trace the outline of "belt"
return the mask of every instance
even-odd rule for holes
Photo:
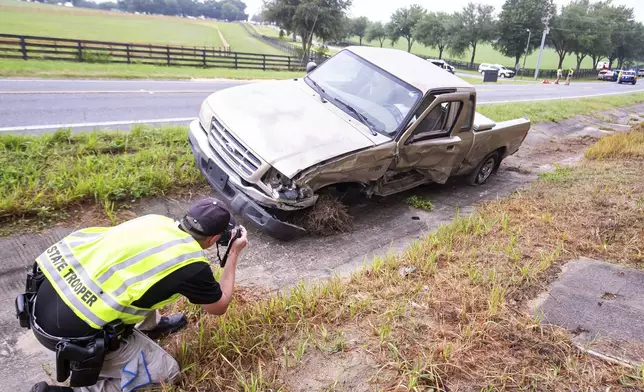
[[[35,305],[39,288],[45,277],[34,262],[33,271],[27,277],[25,293],[18,296],[15,301],[16,311],[21,327],[32,329],[36,338],[43,346],[56,353],[56,378],[58,382],[64,382],[69,378],[69,385],[73,387],[93,386],[98,381],[106,353],[110,351],[115,351],[120,347],[120,343],[132,332],[134,326],[127,326],[119,319],[106,324],[102,329],[93,335],[81,337],[60,337],[49,334],[37,323],[35,315]]]
[[[37,299],[37,295],[33,295],[33,299],[29,300],[29,322],[30,326],[33,331],[36,338],[42,345],[52,351],[56,351],[58,343],[65,341],[77,345],[84,347],[98,340],[103,340],[107,351],[115,351],[120,347],[120,343],[131,334],[133,330],[133,326],[126,325],[120,320],[116,320],[108,324],[101,330],[95,334],[83,337],[60,337],[49,334],[37,323],[35,315],[35,304]]]
[[[71,343],[84,347],[94,342],[98,339],[106,339],[106,335],[104,331],[100,331],[96,334],[85,337],[59,337],[49,334],[41,328],[36,321],[33,312],[30,316],[30,326],[33,331],[36,338],[43,346],[52,351],[56,351],[57,344],[62,341],[68,341]],[[108,343],[105,347],[109,347]]]

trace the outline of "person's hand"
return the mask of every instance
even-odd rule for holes
[[[243,249],[247,246],[248,242],[247,235],[247,231],[243,226],[239,226],[239,229],[241,233],[241,236],[235,240],[234,241],[231,245],[230,253],[240,254]]]

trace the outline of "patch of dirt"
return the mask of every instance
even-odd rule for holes
[[[345,330],[344,335],[348,343],[347,350],[338,352],[328,353],[314,347],[305,352],[301,362],[289,368],[284,375],[285,384],[289,392],[327,391],[366,392],[385,389],[397,373],[390,369],[382,368],[374,354],[361,347],[364,341],[363,332],[355,330]]]
[[[256,303],[263,300],[266,300],[272,292],[269,288],[260,286],[246,286],[242,287],[235,287],[233,299],[238,305],[244,305],[250,303]]]
[[[515,172],[521,174],[525,175],[529,175],[533,173],[533,172],[527,169],[521,168],[523,167],[511,166],[506,166],[504,169],[507,171]]]

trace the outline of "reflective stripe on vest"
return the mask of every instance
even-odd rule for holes
[[[111,228],[90,228],[75,232],[47,250],[37,260],[41,269],[65,303],[82,319],[94,328],[100,328],[110,321],[120,319],[131,325],[143,320],[150,311],[179,298],[174,296],[146,309],[131,305],[139,299],[156,283],[171,273],[182,267],[195,262],[209,263],[204,256],[202,248],[192,237],[180,230],[172,219],[156,215],[148,215]]]

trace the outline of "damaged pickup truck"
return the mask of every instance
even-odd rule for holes
[[[366,195],[386,196],[432,182],[445,183],[450,176],[464,176],[470,184],[482,184],[496,171],[502,160],[518,150],[531,126],[528,119],[519,119],[497,123],[475,112],[476,90],[461,79],[414,55],[397,50],[361,46],[345,48],[316,68],[311,62],[307,68],[308,74],[301,78],[245,84],[213,93],[202,104],[199,117],[190,124],[189,139],[197,166],[232,210],[276,238],[287,240],[304,233],[304,229],[279,219],[280,212],[310,208],[316,203],[319,194],[329,187],[359,189]]]

